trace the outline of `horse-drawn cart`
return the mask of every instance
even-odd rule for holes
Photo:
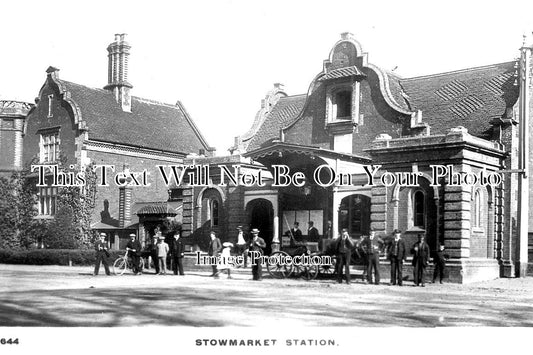
[[[267,270],[273,277],[278,278],[296,277],[303,278],[307,280],[311,280],[316,278],[318,274],[320,265],[316,265],[311,262],[313,256],[318,255],[313,252],[312,254],[304,242],[303,244],[293,246],[283,247],[282,250],[272,253],[269,257],[267,265]]]

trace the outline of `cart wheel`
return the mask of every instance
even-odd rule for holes
[[[113,266],[113,270],[115,275],[123,275],[126,270],[127,266],[126,260],[123,258],[119,258],[114,262]]]
[[[322,275],[327,276],[331,276],[335,274],[336,258],[335,256],[331,256],[331,265],[320,265],[319,269],[319,273]]]
[[[293,270],[293,265],[291,264],[287,264],[289,265],[279,263],[273,264],[267,263],[267,269],[270,275],[274,277],[275,278],[286,278],[291,275],[291,274]],[[279,251],[278,252],[271,253],[270,258],[275,258],[277,255],[282,256],[288,256],[287,252]]]
[[[306,274],[308,278],[305,279],[309,280],[313,280],[316,279],[319,273],[320,266],[318,265],[311,265],[307,268],[307,272]]]

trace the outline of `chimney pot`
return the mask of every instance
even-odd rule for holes
[[[126,34],[115,34],[115,41],[108,46],[108,83],[104,88],[113,92],[116,101],[121,107],[124,112],[131,112],[131,99],[130,90],[132,86],[128,81],[128,65],[130,45],[124,41]]]

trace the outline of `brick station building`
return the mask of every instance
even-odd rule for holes
[[[185,229],[191,234],[200,233],[205,225],[214,226],[213,200],[216,208],[216,225],[221,227],[224,240],[235,240],[235,226],[242,224],[250,228],[259,228],[269,247],[284,242],[282,235],[294,221],[298,221],[305,237],[308,221],[313,221],[323,238],[327,222],[332,221],[333,236],[346,227],[354,238],[366,234],[372,226],[383,237],[389,237],[394,229],[400,229],[409,249],[419,234],[425,233],[431,249],[442,243],[451,257],[449,262],[450,280],[463,283],[500,277],[526,276],[528,262],[528,236],[532,225],[528,212],[531,165],[528,144],[530,135],[532,95],[532,77],[531,46],[525,45],[520,50],[521,59],[492,65],[404,79],[371,63],[368,55],[350,33],[344,33],[334,45],[321,70],[312,80],[306,94],[288,96],[280,83],[267,94],[249,131],[235,140],[232,162],[246,162],[247,168],[272,170],[273,165],[284,164],[294,171],[304,171],[307,183],[301,187],[237,187],[221,189],[214,184],[209,187],[184,189],[189,205]],[[494,186],[468,183],[453,186],[443,177],[434,184],[431,165],[451,166],[457,174],[500,176],[502,181]],[[382,165],[376,174],[377,182],[384,172],[417,175],[419,180],[413,186],[403,186],[398,181],[390,187],[378,182],[369,186],[365,167]],[[337,181],[327,188],[316,184],[312,174],[320,165],[350,176],[352,183],[342,184]],[[326,181],[332,175],[324,170],[320,176]]]
[[[128,81],[128,64],[131,45],[125,41],[125,34],[118,34],[107,49],[109,54],[108,83],[103,89],[89,87],[61,79],[57,68],[48,67],[46,80],[39,93],[37,103],[28,115],[25,128],[24,145],[24,161],[27,165],[32,161],[44,164],[54,164],[61,158],[66,159],[66,165],[86,166],[87,164],[114,165],[115,171],[108,171],[109,186],[98,186],[92,229],[108,233],[112,248],[122,248],[127,242],[127,233],[136,232],[143,243],[156,227],[168,218],[181,223],[181,201],[174,199],[169,201],[169,191],[155,165],[181,164],[188,155],[211,155],[215,149],[210,147],[179,100],[175,105],[159,102],[131,95],[132,86]],[[38,198],[39,218],[54,218],[57,187],[41,187]],[[112,180],[115,174],[122,171],[138,173],[147,169],[150,186],[136,186],[118,187]]]

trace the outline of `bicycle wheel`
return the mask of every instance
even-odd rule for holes
[[[126,270],[127,267],[127,263],[125,259],[124,258],[120,257],[113,263],[113,271],[115,275],[123,275]]]
[[[276,278],[286,278],[292,273],[292,269],[293,265],[291,264],[273,263],[271,266],[271,262],[267,263],[267,269],[270,275]],[[276,255],[284,256],[288,256],[288,254],[282,251],[278,251],[271,254],[270,258],[271,260],[275,260],[276,259],[271,259],[276,257]]]

